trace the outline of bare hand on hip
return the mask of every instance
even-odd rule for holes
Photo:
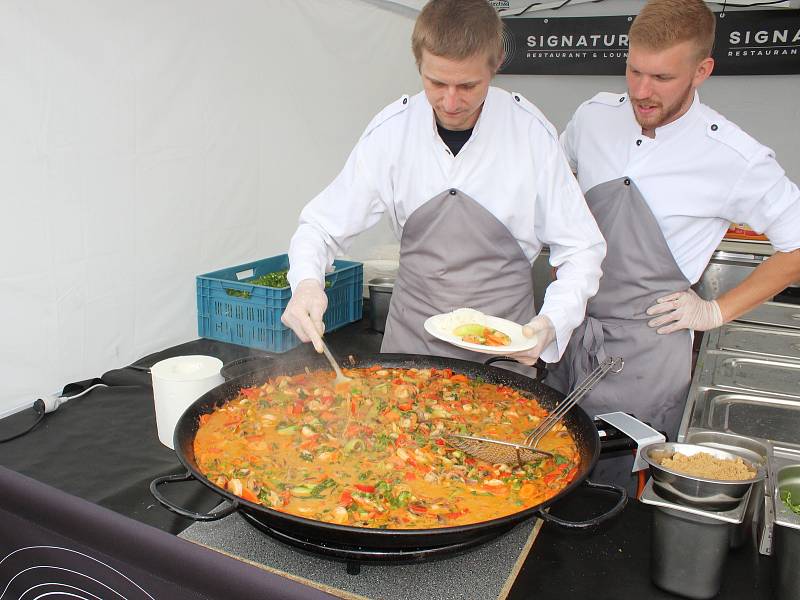
[[[523,335],[528,338],[537,337],[536,345],[530,350],[509,354],[510,357],[521,363],[529,366],[533,366],[545,348],[551,344],[555,339],[555,328],[550,318],[544,315],[538,315],[523,327]]]
[[[303,279],[296,287],[286,308],[281,317],[281,321],[294,332],[302,342],[311,342],[318,353],[322,353],[322,341],[321,337],[324,332],[324,324],[322,319],[328,304],[328,298],[320,282],[314,279]]]
[[[724,321],[718,305],[715,300],[706,301],[699,297],[692,289],[674,293],[658,299],[656,303],[647,309],[646,314],[650,316],[661,315],[657,318],[650,320],[647,324],[653,328],[657,328],[657,334],[667,334],[684,329],[703,331],[711,330],[722,325]]]

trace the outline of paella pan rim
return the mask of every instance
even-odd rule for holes
[[[484,531],[465,540],[443,545],[431,545],[423,547],[368,547],[339,544],[332,544],[327,540],[307,540],[296,537],[294,533],[286,530],[278,530],[266,524],[257,516],[241,510],[240,515],[244,521],[283,543],[313,554],[322,554],[339,560],[363,562],[379,562],[383,564],[405,564],[409,562],[446,558],[470,550],[476,546],[490,541],[510,530],[516,524],[507,524],[501,531]]]

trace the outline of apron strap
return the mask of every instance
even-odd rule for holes
[[[571,367],[566,371],[570,374],[567,381],[568,387],[566,391],[574,389],[577,384],[582,381],[596,368],[599,363],[607,358],[605,347],[605,340],[602,321],[588,315],[581,324],[573,331],[572,344],[579,343],[581,351],[567,353],[561,360],[571,362]],[[550,365],[549,370],[553,370],[554,366]]]

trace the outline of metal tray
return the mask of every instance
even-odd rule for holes
[[[651,477],[648,481],[639,499],[642,503],[670,511],[674,511],[697,517],[699,522],[720,522],[732,524],[738,524],[742,523],[745,517],[751,491],[749,490],[739,503],[733,509],[722,511],[713,511],[682,504],[665,499],[658,495],[653,486],[653,481]]]
[[[775,563],[774,575],[775,573],[774,590],[776,598],[800,598],[800,572],[797,568],[797,557],[800,552],[800,516],[790,511],[780,498],[779,491],[784,486],[791,487],[796,493],[800,488],[800,451],[783,448],[774,448],[774,461],[771,465],[771,479],[773,483],[774,522],[773,539],[773,559]]]
[[[798,330],[800,330],[800,306],[796,304],[773,302],[766,302],[735,320],[739,322],[783,327]]]
[[[689,428],[697,428],[768,440],[800,449],[800,401],[796,398],[742,392],[700,386],[694,389],[687,405]]]
[[[757,355],[721,351],[707,350],[702,360],[698,360],[699,375],[696,371],[697,383],[709,387],[717,387],[759,393],[781,395],[800,400],[800,361],[780,360]]]
[[[784,448],[779,448],[774,451],[774,458],[770,466],[770,477],[773,488],[774,524],[794,529],[800,530],[800,515],[794,513],[782,501],[779,494],[779,488],[784,485],[790,485],[796,489],[800,482],[800,452]]]
[[[800,330],[793,330],[781,328],[762,326],[733,322],[705,334],[708,338],[707,349],[712,350],[733,352],[750,355],[760,355],[771,359],[786,360],[800,360]]]

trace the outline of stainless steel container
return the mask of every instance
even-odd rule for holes
[[[704,335],[677,440],[683,441],[689,428],[711,430],[767,440],[800,448],[800,356],[793,355],[800,341],[790,329],[745,326],[736,322]]]
[[[394,278],[375,278],[368,281],[370,304],[370,327],[375,330],[380,332],[384,331],[394,285]]]
[[[690,428],[700,428],[769,440],[773,442],[800,447],[800,400],[796,397],[740,392],[710,387],[699,386],[695,389],[690,391],[684,418]]]
[[[681,505],[664,499],[655,492],[650,480],[639,500],[652,507],[651,552],[651,579],[656,586],[669,592],[690,598],[703,600],[713,597],[719,592],[725,563],[729,552],[731,531],[743,522],[749,498],[749,494],[733,509],[726,511],[706,511]]]
[[[778,469],[775,478],[775,492],[773,497],[775,517],[773,536],[773,557],[775,561],[775,573],[776,577],[775,592],[777,600],[797,600],[800,596],[800,569],[798,565],[798,558],[800,554],[800,516],[790,510],[783,500],[783,496],[787,491],[791,493],[792,501],[796,504],[800,503],[800,463],[786,465]]]
[[[689,443],[712,447],[727,451],[744,457],[752,462],[768,466],[771,459],[771,449],[767,441],[721,432],[702,430],[690,430],[685,440]],[[732,530],[730,544],[732,548],[739,548],[749,539],[755,527],[756,538],[759,544],[764,535],[768,535],[765,516],[767,501],[771,501],[769,472],[767,468],[766,477],[762,483],[754,485],[750,495],[743,522]]]
[[[761,509],[753,512],[757,525],[756,530],[759,552],[764,555],[773,555],[774,507],[774,464],[786,463],[782,455],[786,453],[799,453],[791,462],[800,463],[800,353],[798,331],[790,326],[797,322],[798,306],[775,303],[767,303],[751,312],[760,314],[747,323],[733,322],[704,335],[678,436],[679,441],[704,443],[693,435],[703,431],[712,437],[720,435],[754,439],[769,447],[768,470]],[[741,532],[736,532],[732,544],[739,543]]]
[[[713,254],[699,281],[693,286],[698,295],[707,300],[714,299],[741,283],[757,267],[770,256],[753,253],[739,252],[733,252],[717,250]]]
[[[649,445],[641,449],[641,456],[648,463],[655,491],[661,497],[683,505],[710,511],[728,511],[739,505],[745,496],[749,496],[754,483],[761,484],[766,474],[766,464],[749,460],[740,455],[710,446],[701,446],[696,444],[664,442]],[[686,474],[662,466],[661,461],[666,458],[670,458],[677,453],[687,456],[693,456],[699,453],[706,453],[722,460],[733,460],[740,458],[755,474],[752,478],[744,480],[720,480],[704,478]]]
[[[780,327],[792,329],[800,329],[800,308],[797,304],[776,302],[766,302],[736,319],[736,321],[761,325]]]
[[[774,394],[800,398],[800,360],[777,360],[761,355],[745,354],[730,352],[713,352],[709,351],[705,358],[699,383],[713,387],[759,393]]]
[[[729,352],[748,355],[756,355],[769,360],[785,361],[800,361],[800,329],[793,329],[775,326],[757,325],[747,323],[733,322],[705,333],[703,338],[708,337],[707,350]]]

